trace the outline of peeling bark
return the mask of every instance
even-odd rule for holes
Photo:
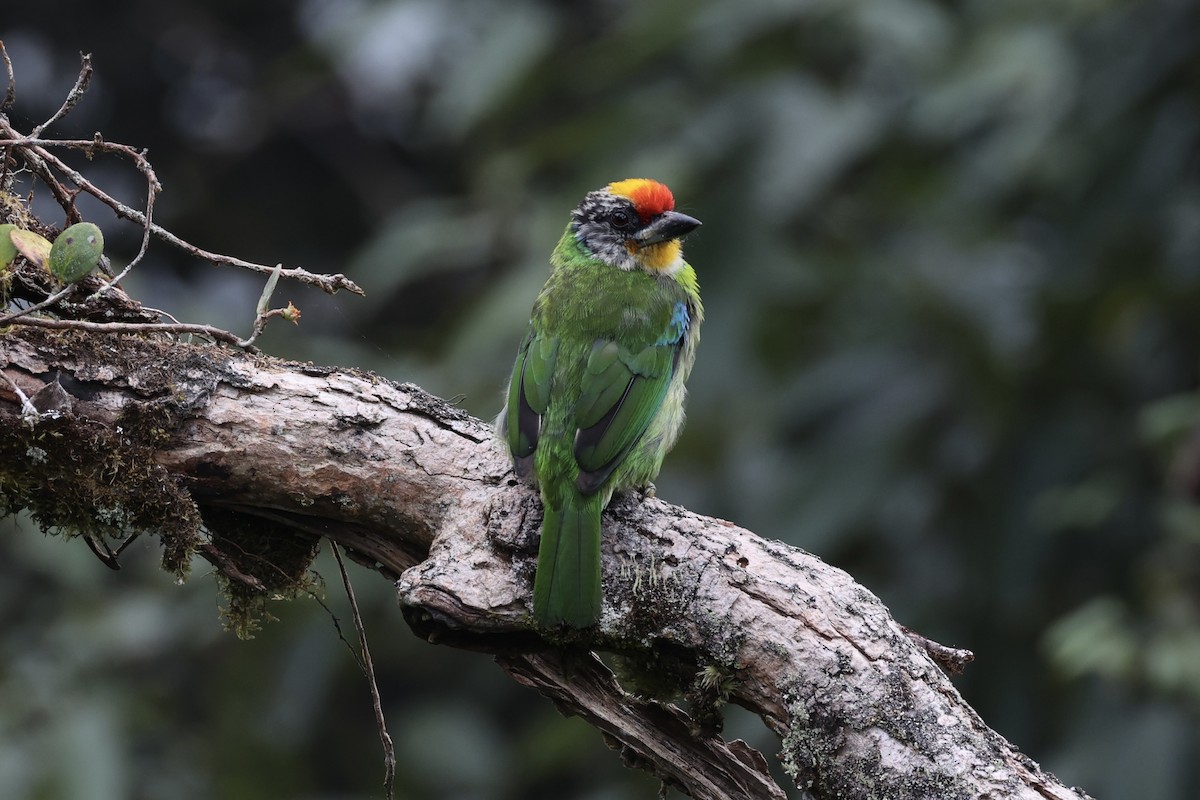
[[[605,514],[603,553],[605,607],[594,631],[538,633],[529,612],[540,508],[534,492],[514,481],[506,456],[486,424],[411,385],[397,385],[368,373],[321,368],[158,338],[13,329],[0,339],[0,364],[6,377],[29,397],[56,398],[40,417],[22,416],[22,404],[9,384],[0,384],[0,422],[6,435],[27,435],[54,420],[72,419],[148,448],[157,470],[144,480],[181,487],[200,510],[214,509],[271,520],[271,531],[325,535],[396,582],[402,614],[416,633],[429,641],[492,653],[505,672],[597,727],[627,760],[698,798],[782,798],[763,757],[741,742],[722,741],[713,722],[726,700],[751,709],[781,738],[781,763],[796,783],[818,798],[1087,798],[1083,792],[1065,787],[983,723],[921,646],[896,623],[880,600],[843,573],[804,551],[652,498],[620,497]],[[692,702],[690,716],[668,702],[637,698],[625,689],[665,674]],[[36,485],[40,466],[33,458],[4,466],[0,479]],[[590,651],[621,653],[626,665],[620,682]]]

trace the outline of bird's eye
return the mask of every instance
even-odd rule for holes
[[[635,221],[633,216],[629,211],[622,209],[617,209],[612,211],[609,217],[610,224],[619,229],[628,229],[634,226]]]

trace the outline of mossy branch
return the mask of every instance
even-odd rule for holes
[[[0,491],[6,512],[26,507],[44,525],[112,537],[137,529],[163,537],[167,567],[178,570],[195,548],[213,548],[236,564],[226,589],[253,600],[255,580],[275,592],[299,594],[318,539],[329,538],[396,584],[404,616],[416,633],[430,641],[493,653],[508,673],[599,728],[627,760],[698,798],[782,798],[761,754],[719,736],[719,706],[730,701],[754,710],[781,739],[783,765],[794,781],[817,797],[940,797],[1085,798],[1043,771],[980,721],[919,643],[905,634],[873,594],[808,553],[656,500],[630,496],[616,501],[604,518],[605,613],[597,630],[546,639],[528,613],[540,508],[534,493],[514,480],[504,453],[486,424],[411,385],[396,385],[366,372],[320,368],[159,337],[22,328],[0,337],[0,368],[11,383],[0,383]],[[704,699],[688,715],[670,703],[627,693],[649,671],[659,677],[657,692]],[[628,666],[620,682],[588,650],[619,652]],[[16,386],[40,411],[32,419],[11,387]],[[232,608],[252,622],[252,602]]]

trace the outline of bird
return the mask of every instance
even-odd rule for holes
[[[533,618],[542,628],[587,628],[599,620],[602,603],[600,556],[601,516],[616,491],[650,486],[683,427],[686,382],[695,361],[703,310],[696,273],[683,257],[681,239],[701,226],[700,220],[675,210],[674,196],[666,185],[651,179],[631,177],[585,194],[550,257],[551,273],[535,301],[525,335],[520,343],[497,430],[509,451],[517,477],[536,483],[544,508],[533,590]]]

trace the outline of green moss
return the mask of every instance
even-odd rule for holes
[[[309,568],[319,552],[321,537],[302,533],[291,527],[259,517],[205,505],[202,509],[203,520],[212,544],[224,559],[239,572],[257,582],[258,587],[221,573],[219,578],[226,603],[221,610],[226,627],[241,638],[251,638],[264,621],[274,620],[267,607],[271,600],[288,600],[313,591],[319,579]]]
[[[21,336],[40,350],[48,363],[87,364],[59,374],[59,410],[37,416],[0,415],[0,516],[26,510],[44,531],[69,538],[84,535],[96,542],[114,544],[136,532],[157,536],[163,544],[162,567],[182,579],[198,551],[215,564],[224,600],[222,611],[227,627],[245,638],[269,618],[268,601],[289,598],[312,591],[315,579],[309,569],[321,540],[291,527],[195,502],[185,477],[174,475],[156,462],[156,454],[178,436],[184,423],[204,407],[214,382],[238,385],[228,369],[230,355],[218,348],[185,347],[138,337],[135,348],[113,347],[112,339],[80,332],[26,331]],[[123,375],[139,398],[125,400],[118,418],[109,424],[71,413],[76,402],[90,402],[107,381],[106,372]]]
[[[199,540],[200,517],[194,502],[175,477],[154,461],[152,449],[118,425],[114,429],[68,414],[58,413],[26,418],[13,415],[0,416],[0,516],[26,509],[43,530],[68,536],[86,534],[99,541],[114,542],[138,531],[157,535],[163,543],[163,568],[183,578]]]

